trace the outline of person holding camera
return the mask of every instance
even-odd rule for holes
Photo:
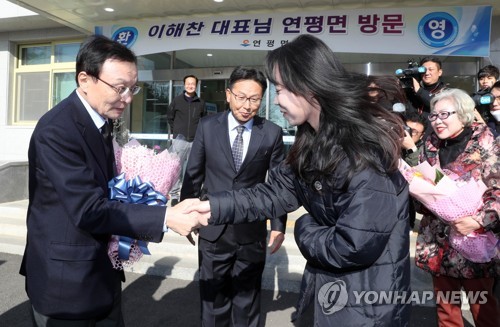
[[[427,127],[426,120],[423,116],[415,112],[407,112],[401,116],[404,120],[405,136],[402,143],[402,158],[409,166],[417,166],[419,162],[419,157],[422,150],[425,131]],[[411,230],[415,227],[416,215],[416,208],[412,198],[409,204],[409,222]]]
[[[490,113],[489,118],[486,123],[496,139],[500,134],[500,81],[497,81],[491,88],[490,92],[494,100],[490,105]]]
[[[430,111],[430,101],[433,96],[439,93],[446,88],[446,84],[441,81],[442,71],[442,64],[440,59],[436,57],[425,57],[420,62],[420,66],[425,67],[426,71],[421,74],[421,80],[420,82],[413,78],[413,92],[408,92],[407,96],[409,100],[419,113],[425,113],[426,116]]]
[[[479,84],[480,89],[476,92],[471,95],[476,105],[476,108],[480,117],[476,115],[476,119],[480,122],[489,122],[491,117],[490,113],[490,109],[493,105],[494,100],[492,98],[489,103],[482,103],[481,98],[484,96],[489,94],[493,85],[498,81],[500,74],[499,69],[495,66],[491,65],[487,65],[479,70],[477,76]]]
[[[415,112],[408,112],[403,115],[405,122],[404,130],[405,128],[405,136],[402,143],[402,158],[411,166],[416,166],[418,162],[419,155],[422,147],[423,142],[422,142],[424,134],[426,127],[426,122],[424,117]]]

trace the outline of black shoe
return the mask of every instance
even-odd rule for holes
[[[175,198],[171,200],[171,207],[173,207],[179,203],[179,199]]]

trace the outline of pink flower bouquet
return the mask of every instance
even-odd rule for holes
[[[430,166],[429,162],[425,162],[412,168],[400,159],[400,171],[408,182],[410,194],[438,217],[446,223],[450,223],[457,219],[475,214],[482,208],[483,202],[482,197],[487,188],[485,184],[480,180],[479,181],[471,180],[467,182],[459,181],[455,181],[436,168]],[[490,231],[482,233],[474,232],[465,236],[452,228],[449,237],[450,245],[463,255],[467,259],[473,262],[488,262],[496,257],[500,257],[499,247],[499,243],[494,234]]]
[[[114,151],[118,176],[109,181],[110,199],[131,203],[138,203],[150,205],[167,205],[167,195],[179,177],[184,156],[187,150],[187,141],[174,140],[175,149],[161,151],[157,148],[151,149],[141,145],[137,140],[133,139],[121,147],[114,141]],[[108,254],[115,269],[121,270],[140,260],[143,254],[150,254],[147,248],[148,243],[122,236],[113,235],[108,245]]]

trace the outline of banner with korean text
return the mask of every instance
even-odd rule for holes
[[[336,52],[435,55],[488,57],[490,54],[490,37],[492,6],[451,6],[447,7],[366,9],[362,10],[336,10],[316,12],[249,14],[234,16],[189,17],[181,20],[158,19],[133,21],[125,25],[95,26],[95,34],[103,34],[128,46],[138,55],[186,49],[233,49],[272,50],[290,41],[299,34],[309,34],[317,36],[329,45]]]

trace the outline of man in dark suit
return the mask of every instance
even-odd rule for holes
[[[284,147],[282,137],[282,130],[279,126],[256,115],[259,109],[263,95],[267,87],[266,79],[262,73],[252,68],[238,67],[231,74],[226,96],[230,111],[202,118],[197,129],[181,190],[181,199],[202,197],[205,192],[213,192],[246,188],[265,181],[268,170],[278,165],[284,158]],[[199,229],[199,253],[201,308],[203,326],[258,326],[260,317],[260,294],[262,273],[265,265],[267,227],[265,221],[238,225],[207,226]],[[286,215],[278,219],[272,220],[269,244],[272,254],[279,249],[284,239]]]
[[[141,88],[137,86],[137,60],[133,52],[122,45],[102,36],[92,36],[83,43],[76,60],[76,75],[77,89],[67,98],[41,117],[32,135],[29,148],[29,202],[27,220],[27,242],[20,273],[26,277],[26,290],[32,306],[32,316],[34,326],[124,326],[121,310],[121,281],[124,276],[123,272],[114,269],[106,251],[111,234],[127,236],[144,241],[161,242],[165,230],[169,228],[183,235],[188,235],[197,224],[198,215],[181,215],[182,205],[168,210],[168,218],[166,214],[166,207],[122,203],[108,200],[108,182],[114,175],[114,157],[109,135],[105,139],[101,133],[109,131],[109,120],[119,118]]]

